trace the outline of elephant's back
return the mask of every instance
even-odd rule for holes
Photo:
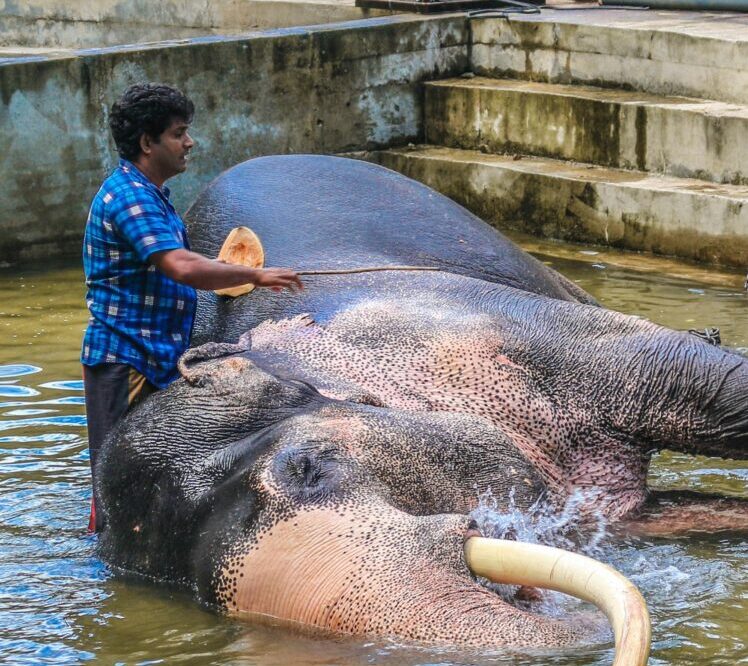
[[[186,214],[194,249],[209,256],[215,256],[229,230],[238,225],[250,226],[259,236],[265,249],[267,265],[292,266],[300,270],[347,268],[376,264],[401,264],[428,265],[561,298],[568,297],[566,290],[559,287],[557,274],[532,258],[497,231],[449,199],[422,184],[383,167],[358,160],[320,155],[287,155],[256,158],[238,165],[221,175],[206,188]]]
[[[186,219],[193,249],[207,256],[216,256],[225,237],[234,226],[250,226],[263,242],[267,266],[287,266],[302,271],[329,270],[392,265],[434,266],[446,271],[502,284],[564,300],[592,301],[588,296],[458,204],[422,184],[383,167],[358,160],[321,155],[287,155],[256,158],[240,164],[222,174],[205,189],[187,212]]]
[[[377,261],[384,264],[410,262],[421,265],[488,267],[500,258],[502,248],[511,244],[506,239],[452,201],[419,183],[383,167],[352,159],[311,155],[290,155],[257,158],[240,164],[221,175],[202,193],[187,213],[187,221],[195,250],[214,256],[228,231],[239,224],[250,226],[262,240],[268,265],[292,265],[300,269],[348,268]]]

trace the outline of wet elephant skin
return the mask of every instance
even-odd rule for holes
[[[599,307],[590,296],[452,202],[421,185],[378,166],[327,156],[288,156],[253,159],[223,174],[199,197],[186,216],[194,249],[214,257],[231,227],[249,225],[263,241],[267,264],[314,270],[403,265],[436,267],[440,270],[309,276],[300,295],[259,290],[234,300],[201,293],[193,347],[182,360],[182,379],[144,403],[119,425],[103,451],[98,474],[107,527],[101,538],[102,555],[117,567],[192,587],[201,600],[256,617],[271,617],[336,632],[401,636],[408,639],[476,645],[556,645],[577,642],[591,632],[581,621],[556,622],[523,612],[475,584],[465,566],[461,547],[479,491],[490,487],[504,509],[512,498],[523,509],[540,499],[558,507],[578,489],[589,494],[589,507],[614,519],[634,517],[647,503],[646,473],[652,451],[665,448],[742,458],[748,445],[748,365],[744,359],[684,334]]]

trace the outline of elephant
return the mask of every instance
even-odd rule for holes
[[[560,646],[588,640],[600,630],[594,622],[548,618],[523,609],[477,583],[465,563],[463,545],[478,529],[471,515],[479,489],[490,489],[500,507],[563,506],[571,496],[581,496],[581,515],[600,515],[626,529],[700,530],[706,513],[713,529],[747,529],[748,512],[742,500],[649,491],[645,478],[652,453],[664,449],[742,459],[748,446],[748,359],[690,335],[603,308],[588,294],[461,207],[423,185],[366,161],[330,156],[292,155],[255,158],[222,173],[198,198],[185,216],[194,250],[214,257],[232,226],[247,225],[261,237],[268,263],[291,265],[305,274],[302,293],[256,291],[234,299],[201,292],[192,345],[179,362],[181,379],[146,400],[117,424],[100,454],[95,477],[106,523],[98,543],[103,559],[120,569],[186,586],[204,603],[261,620],[271,617],[324,631],[476,646]]]

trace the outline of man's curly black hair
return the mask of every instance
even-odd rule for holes
[[[127,88],[120,99],[112,105],[109,122],[110,128],[118,151],[121,157],[130,160],[137,158],[141,151],[140,138],[144,132],[158,142],[161,135],[171,124],[174,120],[182,120],[190,124],[194,113],[194,103],[179,90],[164,84],[155,83],[133,84]]]

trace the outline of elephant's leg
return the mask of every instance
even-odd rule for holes
[[[624,520],[619,526],[625,531],[643,536],[675,536],[692,532],[713,533],[728,531],[748,532],[748,499],[727,497],[682,490],[672,491],[652,491],[647,500],[636,516]]]

